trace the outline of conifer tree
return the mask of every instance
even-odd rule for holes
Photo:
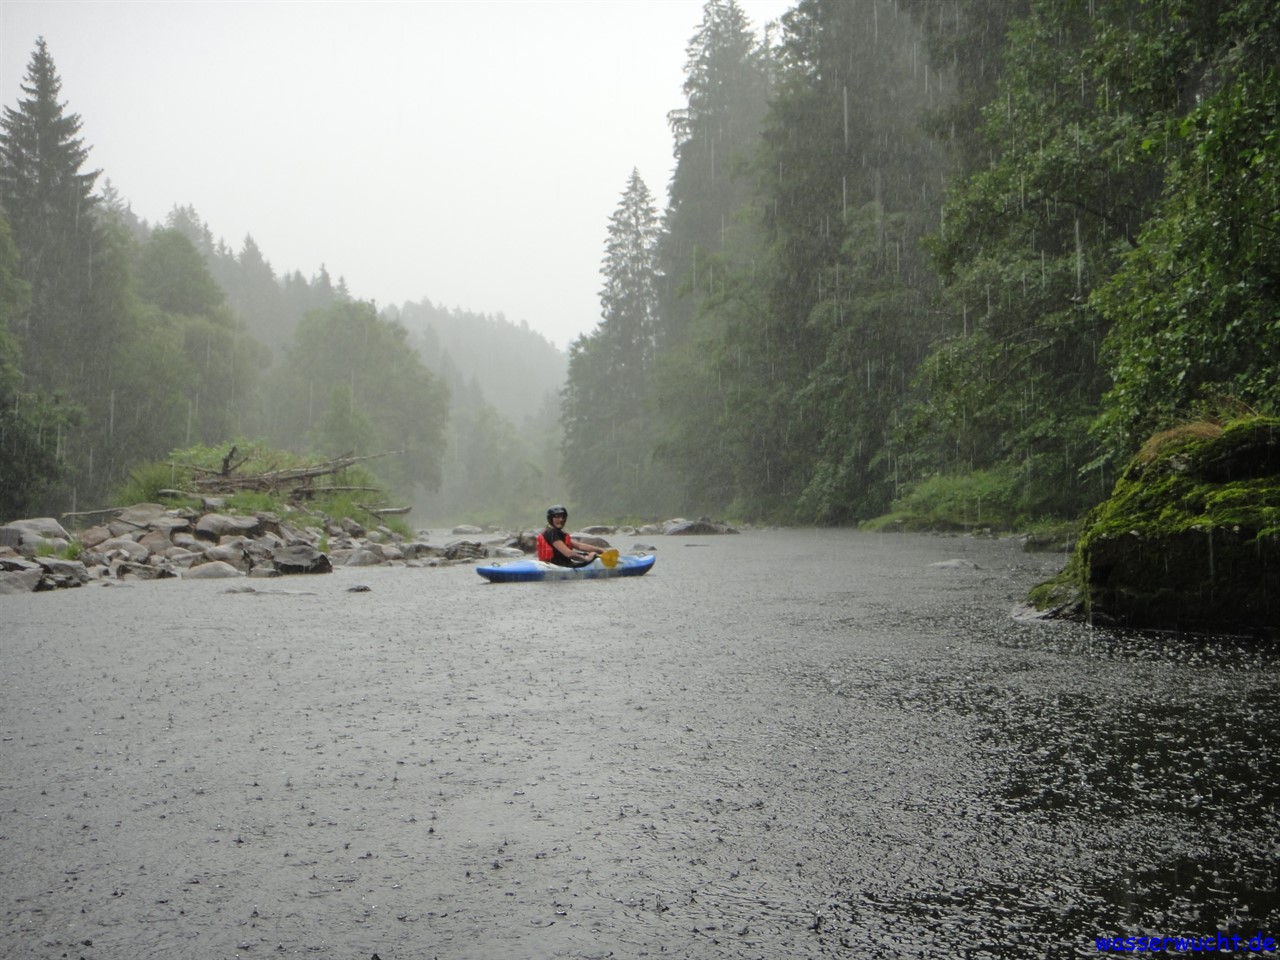
[[[18,258],[6,219],[0,214],[0,522],[26,516],[43,505],[40,494],[62,475],[61,439],[79,417],[79,411],[54,397],[24,388],[20,368],[20,349],[10,330],[10,321],[28,308],[29,288],[18,276]]]
[[[754,204],[759,184],[749,165],[758,148],[771,80],[771,53],[767,38],[761,43],[735,0],[707,0],[699,27],[687,45],[685,107],[668,115],[674,139],[675,164],[659,248],[661,273],[658,357],[652,413],[656,421],[655,457],[682,479],[673,489],[669,510],[703,512],[723,509],[734,498],[735,453],[746,453],[730,440],[723,383],[717,364],[728,326],[739,322],[737,292],[750,290],[734,278],[737,267],[748,273],[767,258]]]
[[[675,171],[672,178],[659,253],[664,278],[661,307],[660,342],[664,347],[681,343],[696,309],[700,293],[712,280],[711,258],[722,254],[735,231],[741,210],[753,196],[753,179],[741,173],[756,149],[767,105],[768,80],[766,50],[757,42],[748,20],[734,0],[707,0],[699,28],[688,44],[685,81],[686,107],[667,114],[674,138]]]
[[[111,280],[94,274],[105,240],[100,222],[94,215],[99,199],[93,192],[98,172],[84,170],[89,151],[79,136],[82,121],[59,100],[62,84],[43,38],[38,39],[21,88],[25,96],[15,108],[6,106],[0,121],[0,204],[8,217],[20,258],[20,275],[30,288],[30,306],[17,319],[15,332],[22,346],[26,374],[39,386],[54,387],[71,385],[99,365],[92,362],[111,340],[113,312],[97,287]]]
[[[651,511],[658,483],[650,474],[651,426],[646,416],[654,359],[659,274],[656,253],[659,226],[652,196],[637,170],[632,171],[620,203],[610,219],[602,270],[601,321],[596,330],[571,344],[568,380],[564,393],[564,472],[576,496],[585,505],[615,514]]]

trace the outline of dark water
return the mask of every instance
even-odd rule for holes
[[[468,568],[339,571],[331,577],[252,584],[261,592],[230,594],[226,583],[152,584],[0,600],[4,670],[13,691],[0,708],[0,887],[2,956],[683,957],[875,957],[1056,958],[1099,956],[1096,937],[1238,935],[1280,937],[1279,657],[1236,641],[1123,635],[1011,618],[1027,588],[1058,568],[1062,558],[1022,554],[1013,542],[809,531],[657,542],[659,562],[646,578],[588,583],[486,585]]]

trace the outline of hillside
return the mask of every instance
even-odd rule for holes
[[[409,332],[411,341],[427,366],[452,385],[462,383],[479,388],[482,398],[516,426],[537,409],[547,394],[558,395],[567,375],[567,356],[525,323],[515,324],[500,314],[494,316],[472,313],[459,308],[447,309],[424,300],[383,311],[384,317],[397,319]]]

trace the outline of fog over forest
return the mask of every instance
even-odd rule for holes
[[[572,501],[580,516],[647,519],[682,514],[794,523],[852,524],[893,515],[922,525],[1018,524],[1081,515],[1106,494],[1120,467],[1152,432],[1189,419],[1276,410],[1280,351],[1274,238],[1279,224],[1280,12],[1263,0],[1147,4],[1121,0],[801,0],[768,30],[732,0],[708,0],[673,47],[684,52],[683,99],[666,107],[673,167],[668,183],[647,181],[638,161],[617,173],[613,210],[600,222],[598,320],[563,351],[527,324],[426,298],[381,306],[342,279],[341,264],[279,273],[252,235],[230,245],[214,231],[219,212],[176,202],[162,222],[145,222],[97,163],[59,49],[35,39],[19,93],[6,92],[0,143],[0,402],[3,415],[0,515],[64,512],[108,505],[160,478],[164,464],[254,442],[301,457],[389,454],[369,464],[391,501],[415,506],[414,521],[536,522],[547,501]]]

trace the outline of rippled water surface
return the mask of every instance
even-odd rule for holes
[[[771,532],[657,542],[657,566],[646,578],[554,584],[486,584],[468,567],[340,570],[332,576],[266,581],[145,583],[0,599],[0,648],[7,691],[0,705],[0,955],[18,957],[761,957],[1097,957],[1096,936],[1280,935],[1279,674],[1275,653],[1233,641],[1115,634],[1013,619],[1011,608],[1063,558],[1021,553],[1016,542],[826,531]]]

